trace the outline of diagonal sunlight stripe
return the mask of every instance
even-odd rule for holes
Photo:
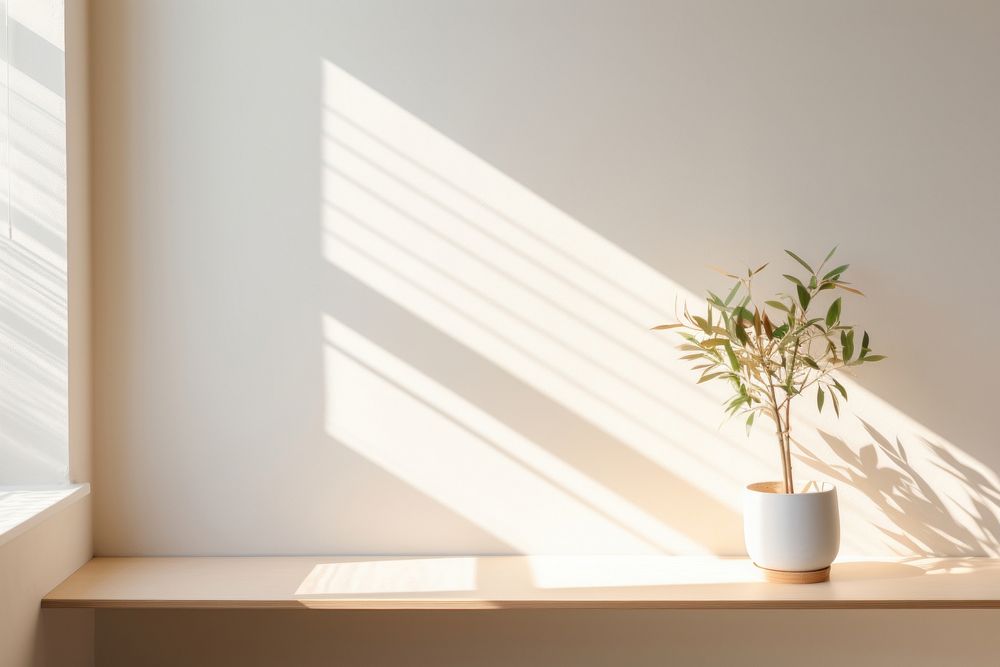
[[[549,285],[556,276],[543,274],[533,275],[530,267],[517,266],[524,258],[515,253],[505,254],[503,247],[492,244],[493,238],[475,245],[469,239],[464,246],[452,238],[458,235],[438,224],[442,215],[419,218],[403,209],[398,191],[391,202],[388,198],[393,190],[380,178],[383,174],[396,183],[404,183],[397,175],[386,172],[379,167],[373,179],[371,167],[375,164],[338,141],[334,141],[337,148],[343,147],[348,153],[339,153],[335,164],[330,167],[332,173],[347,182],[342,190],[335,183],[330,186],[338,190],[338,202],[326,202],[331,206],[350,216],[344,208],[346,195],[362,193],[363,205],[359,214],[375,205],[380,214],[372,219],[384,221],[395,236],[401,225],[420,228],[417,233],[429,237],[421,240],[450,246],[447,250],[458,254],[460,261],[471,262],[477,271],[489,275],[492,286],[509,284],[517,299],[534,301],[542,307],[534,310],[557,318],[543,334],[555,337],[562,331],[562,344],[579,351],[612,346],[621,357],[622,372],[631,376],[634,383],[636,372],[655,381],[655,389],[660,392],[665,385],[673,389],[690,389],[690,379],[686,372],[681,379],[669,369],[640,354],[634,346],[652,348],[651,342],[661,344],[667,340],[660,336],[651,336],[647,329],[608,312],[599,326],[580,313],[594,313],[594,308],[601,309],[603,305],[597,302],[583,305],[575,289],[556,290],[561,286]],[[426,197],[425,193],[415,191],[410,183],[403,186],[419,197]],[[548,290],[540,290],[537,285],[547,284]],[[445,204],[432,200],[443,209],[448,210]],[[353,215],[355,221],[365,224],[358,216]],[[663,401],[663,408],[670,409],[670,405]],[[358,180],[366,174],[365,183]],[[460,218],[460,222],[471,222],[465,218]]]
[[[529,228],[521,226],[502,212],[387,143],[331,106],[326,106],[323,113],[324,139],[334,141],[398,178],[404,174],[407,185],[416,193],[467,223],[462,232],[474,236],[478,233],[492,241],[504,264],[520,275],[531,277],[537,276],[557,283],[563,294],[584,304],[587,309],[605,309],[614,315],[613,321],[642,321],[662,315],[662,305],[658,306],[633,291],[614,283],[594,269],[566,253],[565,249],[540,237]],[[645,337],[646,345],[652,340],[670,347],[663,339]],[[634,329],[627,328],[628,334],[634,334]],[[565,276],[573,276],[572,282]]]
[[[406,260],[388,254],[388,249],[378,248],[375,255],[355,247],[357,233],[350,236],[328,235],[324,242],[327,255],[336,265],[397,302],[456,339],[467,342],[470,347],[510,372],[616,437],[628,443],[657,463],[690,479],[697,473],[703,482],[708,473],[701,473],[705,465],[680,448],[663,446],[669,443],[662,434],[656,433],[607,402],[588,387],[586,383],[563,374],[554,368],[560,357],[558,350],[537,340],[534,351],[523,350],[495,332],[501,317],[486,304],[481,304],[481,312],[477,312],[474,304],[464,304],[461,310],[452,305],[461,289],[449,290],[447,285],[435,283],[435,292],[420,284],[411,271],[404,276],[396,269]],[[716,482],[717,486],[735,486],[725,477]],[[479,316],[470,318],[469,309]],[[665,497],[669,497],[670,489],[664,489]],[[381,262],[390,257],[386,265]],[[485,326],[478,322],[491,322]]]
[[[599,394],[602,401],[620,412],[633,413],[632,420],[641,427],[675,433],[679,441],[721,440],[722,436],[710,426],[718,421],[717,403],[698,391],[691,392],[690,381],[682,382],[624,354],[620,349],[608,350],[609,345],[571,319],[560,314],[558,309],[479,262],[418,228],[406,217],[344,177],[340,170],[328,169],[324,177],[325,188],[335,193],[338,206],[351,212],[346,215],[328,208],[326,228],[341,235],[350,227],[349,241],[366,244],[369,256],[375,257],[398,272],[405,270],[407,279],[423,285],[430,294],[448,293],[448,302],[458,305],[459,315],[479,310],[479,321],[489,322],[492,331],[507,332],[510,340],[526,341],[524,349],[542,350],[537,353],[551,364],[566,370],[562,374],[587,387],[588,392]],[[385,198],[395,195],[383,184],[378,182],[357,163],[340,156],[337,163],[354,178],[363,178]],[[681,413],[653,393],[664,390],[694,395]],[[609,358],[622,371],[612,370],[605,361],[588,359],[579,352],[581,348],[609,351]],[[742,465],[754,465],[755,450],[744,448],[735,449]],[[372,231],[372,224],[358,225],[361,219],[381,221],[382,235]],[[443,279],[437,267],[448,267],[448,271],[461,276],[460,280]],[[655,336],[632,323],[630,333],[640,332],[650,342]],[[531,321],[514,314],[514,310],[530,314]],[[418,248],[422,251],[416,258],[408,248]],[[335,254],[339,246],[332,244],[329,251]],[[721,478],[733,487],[732,477]],[[648,421],[635,416],[636,412],[646,416]],[[637,381],[645,384],[645,388],[636,388]],[[692,412],[699,418],[687,419]]]
[[[741,483],[774,477],[773,435],[763,426],[745,441],[739,428],[717,430],[719,389],[691,386],[690,373],[660,337],[649,334],[647,327],[668,317],[674,300],[701,300],[618,248],[331,63],[323,63],[323,251],[326,259],[394,302],[627,445],[731,507],[739,507]],[[814,415],[808,404],[797,414],[798,470],[840,484],[846,549],[857,554],[996,554],[1000,543],[1000,484],[994,472],[855,383],[844,381],[852,395],[851,408],[865,420]]]
[[[652,386],[642,386],[639,382],[645,368],[634,365],[628,355],[617,359],[614,366],[592,356],[588,350],[601,349],[601,336],[587,335],[587,326],[566,319],[560,306],[547,299],[539,301],[534,294],[518,286],[503,289],[509,281],[492,267],[449,253],[435,253],[436,262],[432,263],[422,256],[413,253],[409,248],[426,246],[428,240],[419,236],[410,239],[404,232],[408,221],[392,221],[384,232],[338,205],[328,205],[327,212],[336,234],[343,236],[343,228],[355,226],[354,233],[347,239],[357,245],[361,237],[368,237],[377,248],[368,251],[374,262],[387,255],[393,258],[388,264],[397,274],[406,263],[418,267],[418,272],[434,274],[421,284],[435,294],[442,285],[462,294],[449,299],[450,304],[462,303],[459,314],[469,311],[468,302],[478,300],[492,311],[492,328],[499,333],[504,330],[503,324],[516,327],[520,333],[508,336],[508,340],[522,340],[527,336],[555,344],[554,352],[565,357],[561,368],[585,366],[597,374],[594,384],[586,383],[587,369],[578,369],[564,376],[576,383],[596,387],[585,391],[594,394],[604,394],[601,398],[611,404],[619,400],[618,411],[631,414],[637,422],[655,430],[656,426],[646,422],[642,416],[633,412],[635,404],[651,403],[658,409],[703,431],[702,437],[715,438],[717,434],[661,398]],[[689,391],[690,381],[681,384],[671,376],[662,376],[660,384],[664,389]],[[617,399],[613,389],[620,384],[633,399],[629,401]],[[583,342],[592,341],[589,348],[573,338],[567,338],[559,331],[578,331]],[[353,187],[352,183],[340,190],[339,201],[349,200],[345,193]],[[706,417],[715,413],[716,405],[702,405]],[[531,320],[521,315],[521,311],[537,313]],[[536,360],[556,372],[560,372],[547,361]],[[605,340],[603,347],[618,346],[613,341]],[[522,351],[531,354],[530,348],[521,347]],[[518,304],[517,311],[506,304]],[[368,215],[370,220],[384,216]]]
[[[706,553],[702,547],[598,483],[328,315],[323,316],[323,327],[327,348],[327,385],[345,390],[328,389],[327,433],[391,470],[427,494],[438,499],[527,553],[556,549],[608,552],[650,552],[652,547],[667,553]],[[480,506],[498,502],[502,507],[525,502],[528,522],[512,510],[501,522],[498,516],[506,511],[485,511]],[[433,430],[415,440],[407,416]],[[505,522],[512,521],[520,526],[515,533]],[[530,525],[542,533],[534,536],[526,529]],[[391,420],[373,413],[392,413]],[[457,503],[455,495],[467,496]],[[437,467],[455,470],[442,473]],[[565,530],[563,538],[553,534]]]

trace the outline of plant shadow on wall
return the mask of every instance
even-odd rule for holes
[[[996,555],[1000,550],[1000,492],[996,484],[975,468],[961,461],[946,448],[922,437],[917,447],[920,451],[915,460],[929,460],[936,470],[959,482],[968,493],[968,504],[959,510],[967,515],[964,522],[952,508],[955,502],[935,490],[934,484],[911,463],[911,455],[898,435],[893,442],[867,421],[859,419],[872,441],[854,449],[844,440],[822,430],[818,431],[833,456],[819,456],[797,441],[799,460],[828,478],[856,489],[875,506],[894,528],[878,527],[891,542],[893,549],[901,555],[925,555],[948,554],[965,556]]]
[[[322,249],[337,294],[323,305],[327,435],[492,533],[518,551],[741,553],[740,502],[743,483],[764,477],[774,466],[770,435],[759,431],[745,441],[741,427],[718,429],[718,406],[726,396],[714,388],[694,385],[671,345],[647,331],[676,300],[696,297],[497,170],[332,63],[322,63]],[[964,471],[954,465],[966,457],[953,445],[942,443],[909,471],[904,455],[890,462],[894,475],[922,477],[912,485],[927,503],[909,502],[913,525],[898,527],[914,543],[900,553],[957,552],[947,544],[958,541],[983,554],[995,550],[997,504],[983,501],[996,490],[995,474],[972,460]],[[845,513],[855,517],[844,537],[845,553],[885,554],[884,524],[899,525],[891,503],[853,483],[871,473],[844,436],[843,455],[857,458],[854,475],[834,466],[818,472],[852,486],[842,499]],[[890,405],[848,382],[855,408],[882,431],[929,433]],[[818,448],[829,445],[815,428],[800,435],[800,462],[828,461]],[[943,530],[950,522],[970,532],[953,541],[920,539],[920,522]],[[948,487],[949,501],[936,505],[921,488]],[[889,496],[906,493],[907,485],[880,482]]]

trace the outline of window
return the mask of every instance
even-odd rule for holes
[[[3,32],[0,36],[0,133],[0,244],[0,485],[18,485],[63,483],[68,480],[68,357],[66,116],[63,4],[61,0],[7,0],[3,6]]]

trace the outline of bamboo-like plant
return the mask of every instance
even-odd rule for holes
[[[759,304],[754,301],[753,280],[768,264],[747,271],[745,276],[721,272],[736,281],[725,299],[709,290],[704,317],[690,314],[686,304],[676,323],[655,326],[654,330],[676,329],[684,342],[678,346],[686,354],[680,358],[693,363],[693,370],[700,371],[699,384],[714,380],[727,382],[735,392],[724,404],[727,417],[744,416],[748,436],[758,415],[764,414],[774,422],[779,446],[785,493],[794,493],[791,456],[791,401],[815,385],[817,408],[821,413],[828,399],[839,418],[841,399],[847,400],[848,392],[832,373],[850,367],[882,360],[885,356],[871,353],[869,335],[865,330],[858,346],[854,327],[841,321],[842,300],[839,296],[827,305],[823,316],[815,316],[823,292],[841,290],[863,296],[861,292],[842,279],[848,268],[847,263],[823,272],[836,250],[835,246],[816,270],[798,255],[788,250],[784,251],[809,273],[804,279],[784,273],[793,290]]]

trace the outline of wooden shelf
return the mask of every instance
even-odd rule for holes
[[[769,609],[792,608],[1000,608],[1000,560],[983,558],[846,560],[834,564],[830,582],[806,585],[765,583],[759,571],[746,559],[651,556],[515,556],[509,557],[316,557],[94,558],[41,600],[46,608],[259,608],[380,609],[614,608]]]

